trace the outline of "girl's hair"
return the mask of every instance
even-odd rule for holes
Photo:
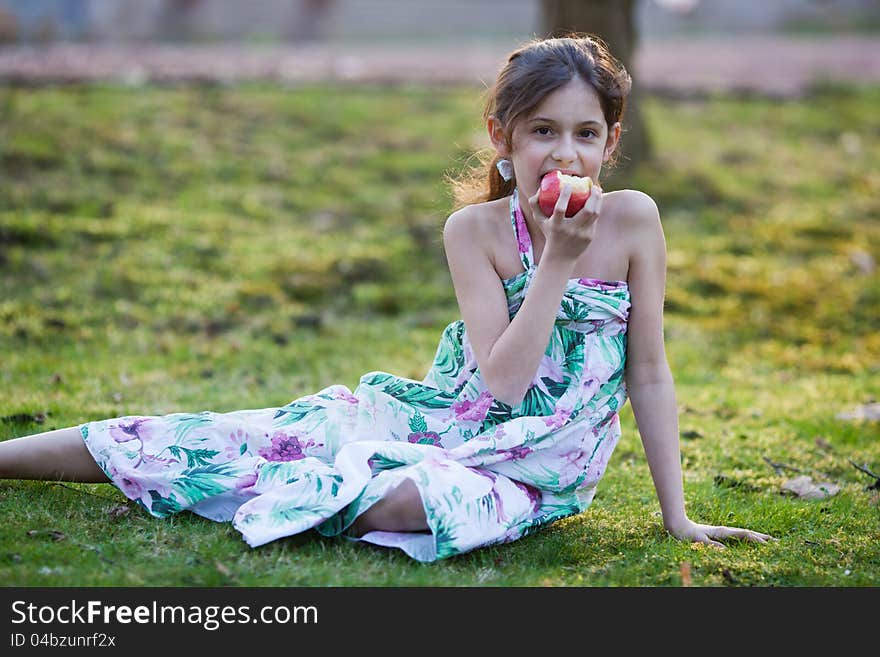
[[[548,94],[562,87],[574,78],[579,78],[593,87],[597,94],[604,117],[609,127],[622,120],[628,95],[631,88],[631,78],[621,63],[613,57],[604,41],[594,35],[572,34],[561,38],[541,39],[531,41],[510,54],[494,85],[487,90],[483,118],[485,123],[493,114],[503,127],[506,141],[509,147],[515,123],[534,112]],[[512,194],[516,180],[504,181],[496,167],[499,157],[491,150],[475,154],[478,164],[451,179],[456,209],[471,203],[495,200]]]

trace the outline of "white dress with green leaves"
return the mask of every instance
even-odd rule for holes
[[[512,541],[550,522],[583,511],[590,503],[620,434],[618,413],[626,400],[624,380],[629,293],[626,281],[569,280],[547,348],[523,402],[514,408],[493,398],[482,378],[462,320],[444,329],[433,364],[421,382],[382,372],[365,373],[354,391],[337,384],[278,408],[225,412],[178,413],[161,416],[128,416],[83,424],[80,428],[88,449],[115,485],[159,518],[187,510],[216,521],[231,521],[252,547],[314,528],[325,536],[345,535],[356,517],[408,477],[420,491],[430,532],[370,532],[359,540],[400,548],[416,560],[433,561],[489,545]],[[531,242],[515,191],[510,200],[511,220],[525,271],[503,282],[511,319],[520,308],[535,271]]]

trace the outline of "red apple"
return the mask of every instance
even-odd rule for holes
[[[564,174],[556,170],[545,174],[541,181],[538,203],[542,213],[547,217],[551,216],[561,191],[562,185],[567,183],[571,186],[572,190],[564,217],[571,217],[583,208],[591,193],[593,182],[591,178]]]

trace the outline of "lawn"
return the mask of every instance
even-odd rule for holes
[[[880,89],[825,87],[798,101],[724,97],[647,99],[645,109],[658,155],[626,183],[652,194],[661,210],[668,245],[667,350],[677,384],[685,491],[690,516],[701,521],[745,526],[773,534],[778,542],[717,550],[676,542],[663,531],[657,502],[629,405],[622,412],[623,436],[590,510],[507,546],[487,548],[431,565],[418,564],[399,552],[304,534],[250,550],[233,527],[188,514],[156,521],[111,486],[0,481],[0,582],[13,586],[880,586],[880,484],[860,467],[880,474],[880,422],[863,417],[880,399]],[[354,388],[361,374],[379,369],[419,380],[428,371],[442,328],[459,317],[442,250],[441,229],[452,202],[443,176],[464,166],[473,149],[483,144],[478,91],[472,88],[314,86],[297,88],[245,85],[129,88],[121,86],[0,87],[0,440],[118,415],[275,407],[338,382]],[[784,484],[798,475],[839,486],[839,492],[819,500],[783,493]]]

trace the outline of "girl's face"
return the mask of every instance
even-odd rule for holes
[[[493,144],[500,155],[511,159],[524,210],[528,214],[529,209],[525,199],[537,194],[542,176],[553,170],[580,176],[588,176],[597,182],[602,165],[612,155],[620,134],[620,123],[607,127],[596,90],[579,78],[575,78],[547,96],[533,113],[518,120],[514,127],[509,149],[505,141],[502,127],[492,116],[488,127]]]

